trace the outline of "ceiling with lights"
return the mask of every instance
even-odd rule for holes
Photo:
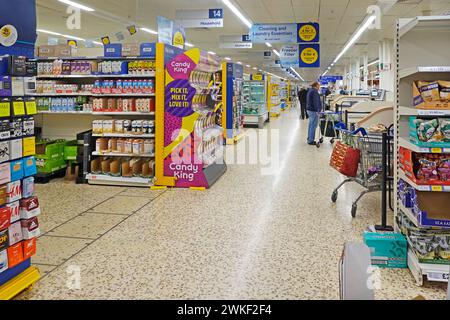
[[[279,68],[269,68],[252,53],[272,50],[279,51],[282,45],[273,44],[273,48],[263,44],[254,44],[252,49],[220,49],[219,39],[220,35],[242,35],[248,33],[248,23],[283,23],[320,22],[321,68],[295,68],[295,73],[307,82],[316,80],[336,58],[368,16],[367,10],[368,6],[377,4],[385,9],[381,19],[381,30],[366,30],[334,65],[331,72],[341,74],[350,57],[360,57],[367,51],[370,62],[378,59],[378,43],[386,38],[393,39],[396,19],[421,15],[450,14],[450,0],[290,0],[112,0],[72,0],[77,4],[85,5],[81,18],[81,29],[69,30],[65,24],[69,15],[66,11],[70,0],[37,0],[38,28],[47,32],[38,32],[38,44],[47,44],[49,37],[67,38],[96,40],[96,46],[101,47],[101,37],[109,35],[114,43],[116,33],[122,31],[125,36],[124,42],[157,41],[157,16],[161,15],[175,20],[176,10],[185,9],[197,9],[224,8],[224,28],[186,29],[188,43],[205,50],[210,51],[244,65],[247,73],[263,70],[283,77],[287,74]],[[131,37],[125,28],[133,23],[140,28],[137,34]],[[231,11],[229,4],[235,8],[235,12]]]

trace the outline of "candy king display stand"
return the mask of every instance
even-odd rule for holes
[[[156,168],[155,185],[197,189],[203,189],[211,187],[227,170],[223,157],[222,98],[222,77],[220,61],[218,57],[207,53],[196,48],[184,52],[174,47],[158,43],[157,48],[157,78],[164,77],[163,86],[161,81],[157,82],[157,92],[164,92],[159,96],[165,98],[157,100],[156,121]]]
[[[233,144],[239,141],[243,134],[244,121],[243,110],[243,65],[232,63],[223,63],[222,68],[223,100],[222,124],[224,129],[224,136],[226,144]]]

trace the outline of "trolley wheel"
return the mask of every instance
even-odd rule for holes
[[[320,148],[321,147],[321,143],[319,142],[317,142],[316,145],[317,148]]]
[[[335,140],[333,137],[330,141],[331,144],[334,144]]]
[[[353,204],[352,207],[351,214],[354,219],[356,216],[357,208],[357,204]]]
[[[336,203],[338,197],[338,193],[337,191],[333,191],[331,198],[332,202],[335,203]]]
[[[319,139],[319,143],[322,144],[324,142],[324,138],[323,137]]]

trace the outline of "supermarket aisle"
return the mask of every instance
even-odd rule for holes
[[[326,144],[319,150],[306,144],[306,122],[299,122],[297,110],[282,114],[280,119],[273,120],[269,127],[280,130],[280,166],[274,175],[263,176],[259,165],[233,165],[213,188],[204,192],[187,190],[155,191],[68,185],[58,183],[39,187],[39,194],[44,210],[42,225],[47,233],[39,239],[39,253],[34,262],[49,273],[35,286],[34,290],[19,297],[26,299],[281,299],[339,299],[338,263],[344,241],[361,241],[361,234],[368,225],[379,222],[379,197],[376,193],[368,196],[360,203],[357,219],[352,219],[350,215],[351,201],[361,189],[350,184],[341,191],[337,205],[330,202],[331,191],[343,178],[327,166],[332,146]],[[427,298],[444,299],[445,293],[441,286],[417,288],[408,270],[387,270],[382,272],[382,288],[378,294],[379,299],[412,298],[420,293]],[[66,200],[59,205],[49,202],[56,196]],[[77,288],[77,270],[80,270],[79,286]],[[72,220],[61,222],[65,217]]]

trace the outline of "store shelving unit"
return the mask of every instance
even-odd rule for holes
[[[224,131],[224,139],[227,144],[233,144],[239,141],[243,134],[244,119],[243,115],[245,99],[243,89],[244,91],[243,82],[243,65],[232,63],[222,63],[223,104],[222,119]]]
[[[251,75],[251,79],[244,82],[244,100],[246,101],[244,105],[244,124],[251,126],[257,125],[260,129],[263,128],[265,122],[269,120],[269,113],[267,109],[267,92],[266,87],[267,87],[264,75]]]
[[[42,127],[42,138],[64,138],[68,140],[73,140],[77,133],[92,129],[92,120],[120,119],[135,120],[154,120],[155,112],[123,111],[103,111],[93,110],[89,108],[85,110],[59,110],[51,108],[47,110],[38,107],[39,118],[38,122]],[[132,80],[139,81],[143,80],[156,81],[156,71],[147,71],[142,74],[99,74],[93,70],[92,74],[68,74],[58,75],[41,73],[35,78],[39,81],[56,81],[60,84],[90,85],[97,81],[101,81],[105,79],[118,80]],[[37,99],[60,97],[58,98],[81,97],[88,99],[102,98],[109,99],[131,98],[142,99],[156,99],[156,93],[139,92],[133,93],[112,93],[76,92],[61,91],[55,92],[35,93]],[[154,154],[142,156],[124,153],[114,153],[90,152],[95,149],[95,141],[99,138],[124,138],[151,139],[155,138],[155,134],[147,134],[139,135],[124,133],[101,133],[92,135],[93,146],[86,147],[85,151],[89,153],[84,159],[83,168],[90,168],[89,162],[97,157],[131,157],[154,158]],[[115,177],[102,174],[91,174],[88,169],[84,174],[85,181],[92,184],[99,184],[128,186],[152,186],[152,179],[137,177]],[[151,57],[136,56],[132,57],[60,57],[38,58],[38,63],[50,63],[56,60],[75,62],[93,62],[97,64],[107,61],[126,61],[130,63],[136,61],[156,61],[156,56]]]
[[[441,40],[450,38],[450,16],[428,16],[411,19],[400,19],[397,24],[397,36],[396,40],[397,56],[397,65],[396,74],[397,80],[396,127],[396,150],[402,147],[417,153],[450,154],[450,146],[437,148],[420,146],[411,141],[409,135],[409,117],[420,116],[437,118],[450,115],[450,109],[433,110],[431,109],[423,110],[413,107],[413,82],[418,80],[429,81],[450,79],[450,42]],[[424,277],[431,281],[448,282],[450,266],[446,264],[436,264],[420,263],[417,255],[414,251],[409,238],[410,246],[408,257],[408,265],[418,285],[422,285]],[[433,192],[437,193],[450,192],[450,186],[440,185],[424,185],[415,183],[407,177],[397,156],[395,160],[396,169],[395,176],[395,189],[396,195],[398,190],[397,186],[400,179],[419,192]],[[426,226],[421,225],[411,209],[406,208],[399,200],[395,205],[395,212],[396,218],[402,213],[418,228],[425,230]]]
[[[272,117],[276,117],[280,116],[281,112],[281,108],[280,87],[280,82],[275,79],[275,78],[268,76],[268,94],[267,92],[268,105],[269,115]]]

